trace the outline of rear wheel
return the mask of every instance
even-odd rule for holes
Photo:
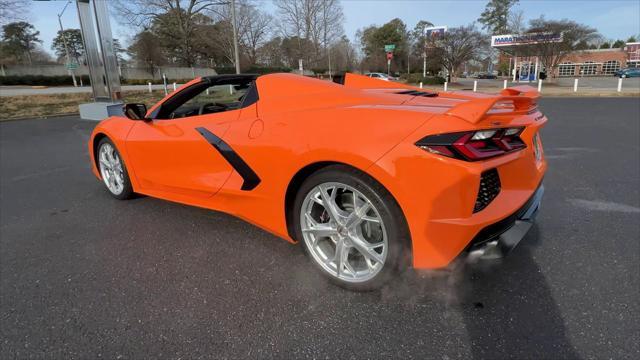
[[[355,290],[370,290],[378,287],[390,278],[399,267],[408,237],[403,215],[395,201],[381,185],[363,173],[345,166],[330,166],[312,175],[303,183],[296,198],[294,218],[297,238],[301,241],[304,251],[325,276],[338,285]]]
[[[122,200],[133,197],[133,190],[125,164],[115,146],[107,137],[101,139],[98,145],[97,157],[100,174],[105,185],[108,191],[115,197]]]

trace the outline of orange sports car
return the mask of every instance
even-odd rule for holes
[[[539,131],[548,119],[537,108],[538,93],[528,86],[508,88],[496,95],[461,92],[430,92],[411,86],[347,73],[335,83],[291,74],[227,75],[196,78],[148,109],[144,104],[126,104],[123,116],[108,117],[95,128],[88,144],[94,172],[114,197],[125,200],[136,193],[233,214],[291,242],[299,242],[314,265],[333,282],[354,290],[374,289],[403,268],[433,269],[446,267],[457,258],[490,259],[502,257],[522,239],[531,226],[543,193],[542,181],[546,168]]]

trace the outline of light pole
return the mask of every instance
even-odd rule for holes
[[[232,22],[233,32],[234,52],[235,60],[236,74],[240,74],[239,52],[238,45],[237,30],[236,13],[235,4],[235,0],[231,0]]]
[[[67,7],[72,1],[73,0],[68,0],[63,9],[57,16],[58,16],[59,23],[60,29],[60,34],[62,38],[65,50],[66,56],[66,66],[69,66],[71,59],[69,52],[66,36],[64,33],[64,29],[61,21],[61,17],[65,11]],[[69,68],[68,69],[69,73],[72,77],[74,87],[77,87],[77,83],[75,75],[73,70]]]

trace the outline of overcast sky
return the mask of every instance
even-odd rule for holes
[[[427,20],[437,25],[446,25],[451,27],[469,24],[477,20],[487,1],[483,0],[445,1],[433,0],[342,0],[346,20],[345,31],[348,37],[353,39],[357,30],[363,27],[374,24],[380,25],[396,17],[402,19],[410,29],[420,20]],[[526,19],[536,18],[544,14],[547,19],[558,19],[567,18],[597,28],[605,38],[626,40],[630,35],[640,35],[640,0],[521,0],[514,9],[523,10]],[[40,37],[44,42],[43,47],[48,51],[59,27],[56,15],[63,9],[66,0],[59,1],[34,1],[27,19],[41,32]],[[112,18],[113,36],[120,39],[125,46],[135,31],[120,24]],[[62,18],[65,28],[79,28],[77,13],[75,2],[67,8]],[[273,13],[274,7],[269,0],[260,0],[261,8]]]

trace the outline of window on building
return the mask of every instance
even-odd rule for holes
[[[611,60],[606,62],[605,62],[602,67],[602,74],[609,75],[613,74],[614,73],[618,70],[620,69],[620,62],[615,60]]]
[[[597,71],[597,66],[598,65],[593,62],[588,61],[581,65],[581,75],[585,76],[596,75]]]
[[[571,76],[575,75],[575,64],[568,62],[566,62],[559,65],[559,76]]]

